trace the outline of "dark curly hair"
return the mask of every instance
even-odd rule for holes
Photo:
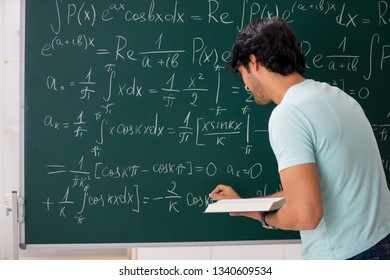
[[[279,18],[267,18],[254,20],[240,31],[232,47],[232,60],[228,66],[231,71],[235,73],[240,65],[244,66],[249,70],[250,54],[255,55],[258,62],[267,69],[285,76],[296,71],[301,75],[305,70],[305,57],[294,33],[286,22]]]

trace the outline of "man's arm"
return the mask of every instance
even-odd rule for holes
[[[266,218],[266,224],[282,229],[289,230],[311,230],[316,228],[320,221],[323,215],[323,211],[320,188],[320,183],[315,163],[307,163],[284,169],[280,173],[280,177],[284,192],[285,204],[276,212],[268,214]]]
[[[283,187],[283,191],[278,192],[266,197],[285,197],[285,204],[277,212],[269,213],[266,218],[266,224],[282,229],[289,230],[303,230],[314,229],[322,219],[323,211],[320,190],[320,185],[315,163],[309,163],[291,167],[281,171],[280,176],[281,182]],[[210,197],[216,200],[238,198],[240,197],[231,186],[219,185],[211,192]],[[244,216],[255,219],[261,220],[262,213],[257,212],[229,213],[233,216]]]

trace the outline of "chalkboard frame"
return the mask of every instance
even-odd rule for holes
[[[276,240],[262,240],[240,241],[215,241],[211,242],[205,241],[195,242],[173,242],[129,243],[111,243],[107,244],[103,243],[96,243],[90,244],[86,243],[68,244],[26,244],[25,233],[25,223],[21,222],[20,225],[20,247],[24,249],[28,247],[52,248],[55,247],[65,247],[69,248],[74,247],[92,247],[94,248],[99,246],[108,247],[150,247],[173,246],[202,246],[235,245],[266,244],[283,244],[300,243],[300,239]],[[20,194],[22,198],[25,197],[25,176],[24,172],[25,160],[24,162],[25,150],[24,141],[25,137],[24,133],[25,129],[25,125],[24,121],[25,117],[24,112],[25,105],[24,101],[25,87],[25,34],[25,18],[26,12],[25,10],[27,1],[23,0],[22,5],[21,52],[21,84],[20,86],[21,90],[20,94],[21,98],[21,107],[20,114],[21,126],[20,136],[21,134],[20,143],[20,159],[21,164],[20,169],[21,179],[20,177],[21,187]],[[19,217],[24,217],[23,208],[24,210],[23,204],[20,208],[20,213]]]

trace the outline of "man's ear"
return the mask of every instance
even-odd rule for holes
[[[257,60],[256,56],[254,54],[250,54],[249,59],[250,57],[250,64],[251,64],[253,65],[249,65],[249,67],[256,70],[257,71],[259,70],[260,66],[262,66]]]
[[[254,54],[250,54],[250,56],[249,57],[251,62],[255,64],[257,64],[257,59],[255,55]]]

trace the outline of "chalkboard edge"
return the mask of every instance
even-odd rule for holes
[[[275,240],[264,240],[230,241],[221,241],[181,242],[175,242],[143,243],[84,243],[62,244],[29,244],[21,243],[19,247],[22,249],[81,249],[114,248],[136,248],[167,247],[196,247],[219,246],[234,246],[257,245],[281,245],[300,244],[302,240],[298,239],[277,239]]]

